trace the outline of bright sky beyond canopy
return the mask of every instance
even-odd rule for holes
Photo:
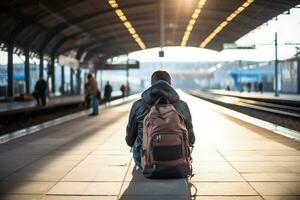
[[[129,58],[145,62],[149,61],[189,61],[193,62],[204,61],[223,61],[244,60],[263,61],[274,60],[274,37],[276,31],[278,34],[278,44],[279,42],[278,55],[279,59],[283,60],[294,56],[296,52],[296,46],[300,47],[300,9],[295,8],[290,10],[290,15],[282,14],[277,17],[277,20],[271,20],[254,30],[244,36],[235,43],[240,46],[247,45],[256,45],[256,49],[252,50],[224,50],[220,52],[204,49],[189,47],[164,47],[165,54],[165,58],[159,58],[158,55],[159,48],[150,49],[134,52],[129,55]],[[299,45],[288,45],[285,43],[296,43]]]

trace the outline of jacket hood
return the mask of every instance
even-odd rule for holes
[[[171,104],[175,103],[180,100],[179,96],[175,90],[165,81],[157,81],[157,82],[145,91],[142,94],[142,99],[146,104],[151,105],[155,104],[155,102],[159,99],[157,98],[163,97],[167,99]]]

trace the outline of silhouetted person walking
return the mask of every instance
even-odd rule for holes
[[[39,106],[45,106],[46,104],[46,96],[47,84],[45,80],[44,80],[42,76],[41,75],[39,79],[36,83],[35,86],[35,90],[34,95],[36,99],[38,107]]]
[[[105,105],[109,104],[111,100],[111,96],[113,89],[108,80],[107,82],[104,89],[105,104]]]

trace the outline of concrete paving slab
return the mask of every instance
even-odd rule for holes
[[[282,166],[289,169],[290,171],[296,173],[300,173],[300,162],[286,162],[278,161],[277,163],[281,166]]]
[[[80,164],[80,166],[89,166],[93,165],[100,166],[124,166],[128,165],[130,161],[130,157],[128,156],[116,156],[108,155],[110,156],[104,155],[100,156],[89,156],[84,159]]]
[[[280,184],[287,188],[291,191],[293,195],[300,195],[300,182],[281,182]]]
[[[125,195],[118,198],[121,200],[186,200],[191,198],[184,196],[172,195],[174,196],[170,195],[169,196],[163,195],[153,195],[133,196],[135,195],[125,196]]]
[[[126,166],[107,166],[100,169],[100,170],[95,177],[94,181],[118,181],[122,182],[123,181],[125,176],[128,169],[128,168],[127,164]]]
[[[43,197],[43,195],[24,195],[20,194],[18,195],[0,195],[0,199],[3,200],[21,200],[19,199],[24,200],[41,200]]]
[[[263,200],[263,198],[259,196],[198,196],[197,195],[196,200]]]
[[[83,160],[86,156],[85,154],[79,154],[63,155],[65,154],[58,155],[51,153],[49,154],[48,154],[41,159],[39,160],[44,161],[56,161],[60,162],[67,161],[79,161]]]
[[[46,194],[53,195],[83,195],[86,190],[88,187],[90,183],[88,182],[59,182]]]
[[[87,166],[85,167],[77,167],[73,168],[70,172],[63,177],[62,181],[94,181],[96,176],[100,170],[102,168],[99,166]]]
[[[193,170],[196,173],[200,172],[211,173],[228,173],[232,172],[232,173],[236,171],[231,165],[224,161],[225,162],[206,162],[202,161],[204,162],[193,162],[194,165]]]
[[[177,195],[182,196],[187,196],[187,198],[190,194],[190,188],[187,181],[184,179],[175,179],[173,180],[161,180],[142,182],[124,182],[124,183],[121,190],[121,196],[140,195],[138,196],[151,195],[165,195],[167,196],[171,194],[177,196]]]
[[[262,197],[266,200],[299,200],[300,198],[300,196],[264,196]]]
[[[287,156],[289,155],[283,156],[268,156],[264,155],[262,156],[258,155],[254,155],[242,156],[237,155],[235,156],[225,156],[226,160],[231,161],[300,161],[300,156]]]
[[[262,195],[300,195],[300,182],[250,182],[250,183],[255,189],[257,191]]]
[[[47,170],[41,170],[39,171],[35,169],[31,169],[29,170],[23,169],[7,177],[5,180],[16,181],[58,181],[65,175],[66,171],[57,171],[51,170],[53,171]]]
[[[293,149],[291,150],[261,150],[257,149],[259,150],[226,150],[222,151],[222,154],[225,156],[259,156],[257,155],[263,156],[261,155],[268,156],[300,156],[300,151],[298,150]]]
[[[51,195],[47,195],[43,197],[42,196],[42,200],[116,200],[117,198],[117,196],[67,196]]]
[[[242,173],[256,173],[254,172],[261,173],[275,173],[273,172],[280,173],[288,173],[293,172],[287,166],[283,166],[277,162],[231,162],[231,163],[236,170]]]
[[[300,175],[296,173],[246,173],[241,175],[248,181],[256,181],[254,182],[261,181],[265,182],[270,181],[276,182],[281,181],[300,181]]]
[[[47,182],[27,181],[1,181],[0,184],[0,194],[44,194],[56,183],[54,182]]]
[[[93,182],[91,183],[90,183],[85,191],[84,191],[83,195],[100,195],[105,196],[118,195],[121,187],[122,186],[122,182]]]
[[[222,172],[218,173],[218,172],[213,173],[209,173],[201,171],[197,171],[192,179],[193,181],[200,182],[241,182],[245,181],[243,177],[238,173],[234,171],[230,172]]]
[[[240,196],[247,195],[245,196],[252,195],[258,195],[258,194],[248,183],[244,182],[229,182],[231,183],[225,182],[222,183],[218,182],[208,182],[204,183],[200,182],[194,182],[195,188],[197,189],[196,194],[199,195],[217,195],[222,196],[231,195],[231,196],[235,195]],[[191,193],[194,194],[193,190]]]

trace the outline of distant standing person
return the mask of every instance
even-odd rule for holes
[[[255,92],[258,92],[258,83],[256,81],[254,84],[254,88]]]
[[[122,98],[126,97],[125,96],[126,91],[126,87],[123,83],[120,88],[120,89],[122,93]]]
[[[109,105],[111,100],[111,95],[113,90],[111,85],[110,84],[108,80],[107,82],[104,89],[105,104],[105,105]]]
[[[227,91],[231,91],[229,84],[228,86],[227,84],[226,89]]]
[[[98,91],[98,84],[96,80],[92,75],[93,74],[88,74],[87,76],[88,80],[87,85],[87,91],[91,98],[92,102],[92,106],[93,110],[90,116],[94,116],[98,115],[99,111],[98,105],[99,107],[99,102],[97,97]]]
[[[252,92],[251,91],[251,83],[249,81],[246,85],[248,93]]]
[[[127,96],[128,98],[130,90],[129,85],[126,85],[125,88],[125,96]]]
[[[45,80],[44,80],[42,76],[40,76],[39,80],[36,82],[35,87],[35,96],[37,103],[38,106],[45,106],[46,104],[46,96],[47,84]]]
[[[258,85],[258,89],[260,93],[263,93],[263,83],[261,81]]]

